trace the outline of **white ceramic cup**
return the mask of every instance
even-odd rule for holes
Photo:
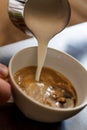
[[[30,118],[38,121],[47,122],[55,122],[64,120],[73,116],[83,109],[87,104],[87,72],[85,68],[76,60],[72,57],[65,53],[54,49],[48,48],[47,54],[44,66],[47,66],[52,68],[60,72],[64,75],[71,81],[74,86],[77,93],[78,98],[78,102],[76,107],[72,108],[59,108],[57,109],[50,107],[44,105],[39,103],[30,97],[26,95],[26,94],[16,83],[14,79],[14,73],[20,69],[27,66],[36,65],[37,63],[37,47],[31,47],[22,50],[15,54],[11,59],[9,65],[9,72],[12,84],[12,89],[13,97],[15,102],[19,108],[24,114],[26,116]]]

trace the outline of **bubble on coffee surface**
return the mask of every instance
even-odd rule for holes
[[[43,68],[41,73],[40,80],[39,82],[35,81],[36,66],[31,66],[30,67],[26,67],[18,71],[14,74],[14,78],[16,82],[20,87],[28,96],[32,97],[32,98],[40,103],[44,104],[51,107],[58,108],[71,108],[76,106],[77,102],[77,95],[75,90],[71,82],[64,76],[60,73],[52,69],[45,67]]]

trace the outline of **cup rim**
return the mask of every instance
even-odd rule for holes
[[[46,109],[57,112],[58,111],[64,112],[73,111],[80,109],[86,106],[87,106],[87,101],[84,101],[83,103],[72,108],[57,108],[48,106],[38,102],[38,101],[35,100],[24,92],[15,81],[12,74],[11,67],[13,61],[16,56],[23,51],[25,51],[27,49],[37,48],[37,46],[33,46],[35,47],[31,47],[25,48],[19,51],[11,57],[9,64],[9,74],[12,81],[18,91],[26,98],[37,105],[44,108],[45,109]],[[72,59],[75,60],[73,61],[77,63],[86,71],[87,71],[79,61],[70,55],[63,51],[58,50],[53,48],[48,47],[48,49],[55,51],[67,56]]]

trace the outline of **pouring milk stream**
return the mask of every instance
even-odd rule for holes
[[[29,28],[36,38],[38,42],[38,56],[37,63],[36,78],[35,76],[36,81],[39,81],[41,71],[44,64],[45,59],[47,51],[47,47],[50,40],[54,36],[65,28],[69,21],[70,17],[70,8],[69,4],[67,0],[46,0],[48,1],[42,0],[28,0],[25,6],[24,15],[25,22],[28,28]],[[57,42],[56,44],[58,44]]]

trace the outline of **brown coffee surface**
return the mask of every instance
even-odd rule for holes
[[[73,85],[72,84],[65,76],[58,72],[50,68],[44,67],[43,68],[40,76],[40,80],[39,82],[35,81],[36,66],[30,66],[28,67],[22,68],[22,69],[18,71],[14,74],[14,78],[16,82],[20,87],[23,91],[25,91],[27,95],[28,95],[39,102],[48,106],[58,108],[71,108],[76,106],[77,102],[77,95]]]

